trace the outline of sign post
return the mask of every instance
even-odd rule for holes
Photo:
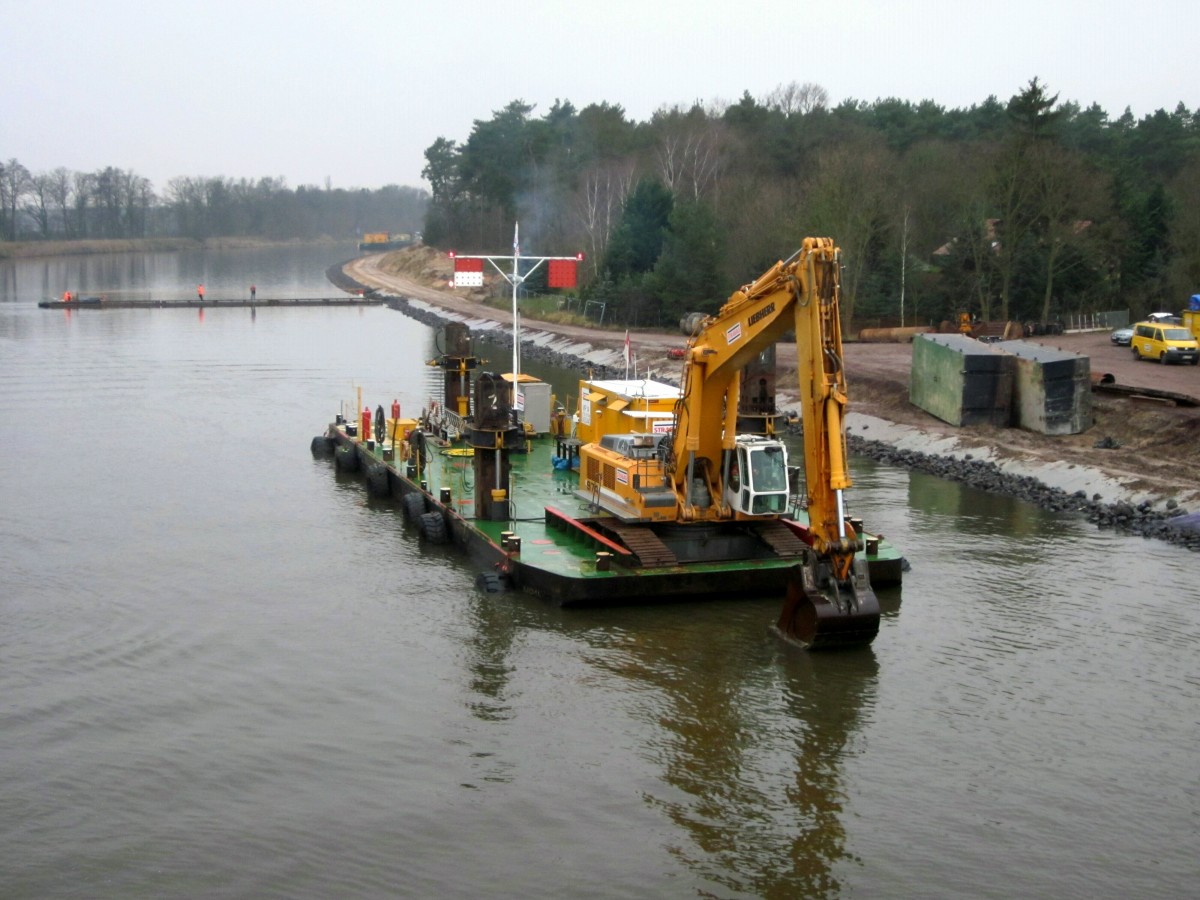
[[[450,255],[454,260],[455,274],[453,283],[455,287],[475,287],[483,285],[483,263],[487,261],[512,287],[512,319],[513,323],[512,374],[513,407],[518,403],[517,383],[520,372],[520,328],[518,304],[518,287],[544,263],[548,263],[548,287],[575,287],[577,283],[577,266],[583,258],[583,253],[572,256],[521,256],[519,244],[519,223],[514,223],[513,251],[511,256],[491,255],[459,255],[452,251]],[[520,264],[522,259],[534,263],[527,272],[521,273]],[[505,272],[497,262],[508,260],[512,262],[511,272]]]

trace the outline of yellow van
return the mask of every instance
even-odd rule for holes
[[[1200,363],[1200,344],[1188,329],[1179,325],[1150,322],[1142,322],[1135,325],[1131,348],[1135,359],[1150,359],[1165,364],[1174,362],[1196,364]]]

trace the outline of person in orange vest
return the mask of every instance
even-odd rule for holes
[[[72,301],[72,296],[70,291],[65,291],[62,298],[63,302],[67,302],[68,303]]]
[[[205,293],[205,289],[203,284],[197,284],[197,290],[198,298],[200,302],[204,302]]]

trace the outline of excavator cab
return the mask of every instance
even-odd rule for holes
[[[731,457],[725,484],[725,501],[732,510],[748,515],[781,515],[787,511],[789,498],[789,490],[786,449],[779,441],[753,436],[739,436]]]

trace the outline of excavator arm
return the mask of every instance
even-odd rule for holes
[[[677,407],[672,472],[684,520],[697,518],[701,515],[689,502],[689,471],[693,479],[698,466],[717,469],[735,443],[741,370],[765,348],[774,344],[790,329],[795,332],[804,436],[807,498],[813,531],[822,541],[819,550],[834,550],[846,537],[841,491],[851,486],[844,433],[844,416],[847,399],[839,311],[839,252],[830,238],[809,238],[791,259],[777,263],[755,281],[735,292],[718,313],[704,322],[688,348],[683,377],[683,394]]]
[[[682,521],[730,517],[730,510],[722,503],[696,504],[697,495],[708,497],[707,483],[724,484],[730,477],[729,461],[735,446],[741,369],[765,348],[777,342],[789,329],[795,332],[804,442],[805,484],[809,522],[808,539],[815,557],[797,573],[778,625],[786,635],[808,645],[868,642],[878,629],[879,610],[867,578],[861,538],[847,523],[843,491],[853,485],[848,468],[844,421],[847,399],[840,319],[840,253],[830,238],[806,238],[799,251],[732,295],[715,316],[704,321],[688,348],[669,465]]]
[[[785,635],[809,647],[868,643],[878,630],[879,608],[869,583],[861,539],[847,522],[842,492],[851,486],[844,430],[847,396],[839,315],[840,254],[830,238],[807,238],[796,253],[732,295],[716,314],[704,319],[685,351],[681,386],[670,433],[603,434],[580,448],[581,495],[630,527],[671,529],[675,535],[734,535],[751,543],[753,551],[796,559],[779,628]],[[807,526],[786,519],[789,499],[786,445],[771,436],[736,433],[743,368],[790,331],[795,332],[804,440],[805,502],[809,519]],[[778,524],[793,540],[785,555],[775,541]],[[801,531],[805,546],[796,544],[792,531]]]

